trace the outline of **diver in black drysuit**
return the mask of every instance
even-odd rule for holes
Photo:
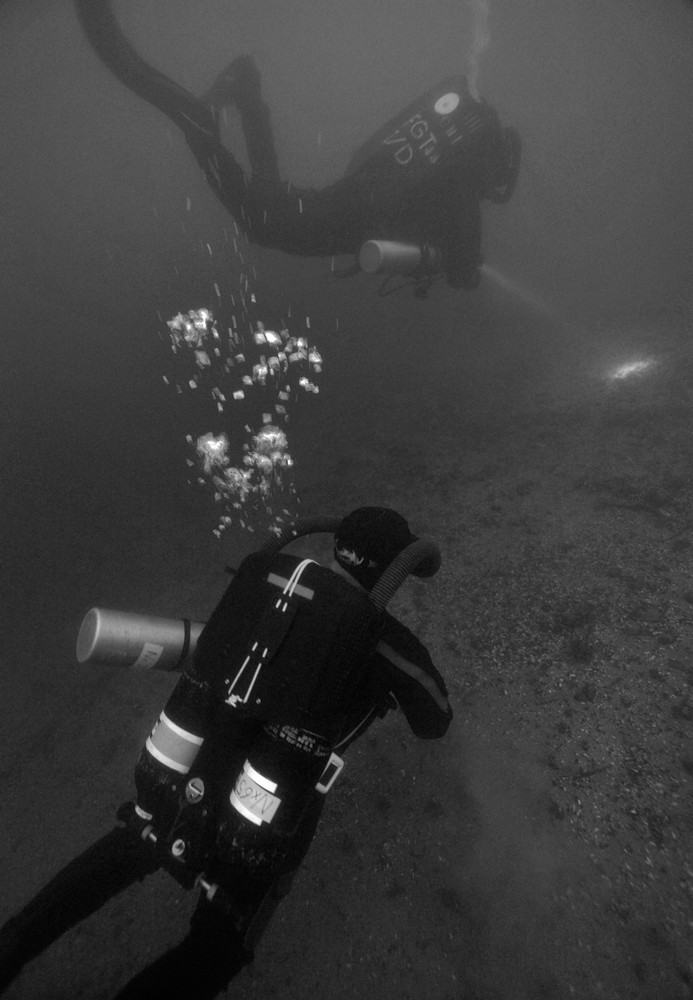
[[[315,834],[325,798],[311,783],[301,794],[298,824],[286,834],[267,832],[258,839],[252,826],[225,838],[219,833],[206,868],[222,888],[211,900],[202,891],[185,938],[128,982],[118,995],[119,1000],[144,1000],[165,996],[169,1000],[212,1000],[253,957],[254,947],[281,899],[286,895]],[[118,811],[121,824],[71,862],[22,910],[0,928],[0,993],[14,980],[24,966],[70,928],[100,908],[110,898],[163,866],[177,877],[174,863],[142,838],[145,821],[138,819],[137,810],[151,798],[168,796],[171,785],[164,785],[158,760],[145,747],[134,774],[139,799]],[[384,612],[377,647],[348,703],[334,750],[340,754],[378,718],[395,706],[401,708],[414,735],[425,740],[444,736],[452,718],[445,684],[422,643],[399,620]],[[388,508],[359,508],[342,520],[336,532],[332,571],[358,588],[370,592],[389,563],[416,540],[403,517]],[[212,811],[229,812],[228,791],[257,739],[260,723],[251,717],[241,725],[231,725],[226,711],[205,740],[195,763],[217,805]],[[205,648],[203,631],[192,666],[183,673],[164,711],[179,697],[179,708],[190,710],[219,656],[222,671],[226,671],[227,647],[214,638]],[[303,758],[313,752],[314,733],[275,724],[277,734],[302,746],[293,753]],[[234,636],[239,625],[222,600],[206,627],[216,636],[217,621]],[[253,588],[239,587],[250,607],[253,601]],[[310,651],[323,640],[317,635]]]
[[[514,189],[519,167],[520,143],[516,131],[501,127],[497,113],[486,103],[472,100],[464,76],[451,77],[422,96],[390,122],[355,154],[343,178],[320,190],[298,188],[280,178],[268,109],[261,96],[259,74],[249,57],[236,58],[200,100],[148,64],[135,51],[117,23],[108,0],[74,0],[85,34],[102,61],[128,88],[164,113],[182,132],[214,193],[252,243],[303,256],[357,255],[364,241],[374,239],[407,242],[439,249],[447,283],[456,288],[476,288],[482,261],[480,201],[485,198],[505,203]],[[220,140],[219,110],[233,104],[240,114],[251,167],[249,178]]]

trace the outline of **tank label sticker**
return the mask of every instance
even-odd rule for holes
[[[453,92],[449,92],[442,96],[435,102],[434,107],[435,112],[442,116],[448,115],[455,111],[460,102],[460,98],[458,94]]]
[[[269,823],[273,818],[282,800],[269,792],[259,784],[244,770],[239,777],[230,796],[231,805],[242,815],[256,825],[260,825],[264,822]]]
[[[154,668],[161,657],[164,650],[164,646],[151,642],[145,642],[139,655],[135,662],[132,664],[132,668],[147,669]]]

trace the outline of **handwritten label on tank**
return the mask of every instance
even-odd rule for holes
[[[264,822],[270,823],[281,803],[280,799],[265,789],[255,781],[244,771],[240,775],[230,796],[231,805],[246,818],[258,826]]]
[[[149,642],[145,642],[141,651],[136,661],[132,664],[132,668],[149,669],[155,667],[161,656],[165,648],[161,645]]]

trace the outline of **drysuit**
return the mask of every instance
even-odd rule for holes
[[[516,131],[501,126],[497,113],[486,103],[471,99],[465,76],[450,77],[426,92],[369,139],[354,156],[343,177],[322,189],[300,188],[280,178],[269,113],[262,98],[258,72],[249,58],[240,56],[224,71],[203,98],[196,97],[141,59],[120,28],[107,0],[75,0],[78,15],[88,40],[103,62],[129,89],[159,109],[181,130],[212,191],[252,243],[303,256],[357,255],[365,240],[382,239],[434,246],[441,252],[443,272],[450,286],[472,288],[478,284],[481,264],[481,199],[506,202],[514,189],[519,167],[520,141]],[[248,177],[221,139],[219,110],[232,103],[239,110],[251,167]]]

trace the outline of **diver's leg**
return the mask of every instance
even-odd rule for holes
[[[70,928],[97,910],[109,899],[131,884],[157,869],[159,865],[152,849],[124,827],[117,827],[72,861],[46,885],[26,907],[8,921],[0,930],[0,990],[4,989],[15,977],[25,965],[39,954]]]
[[[295,834],[280,852],[282,859],[281,871],[272,870],[271,852],[267,863],[271,868],[262,873],[262,865],[249,868],[249,861],[258,862],[264,853],[262,842],[234,846],[231,854],[237,853],[235,860],[223,848],[223,838],[216,847],[222,849],[222,856],[210,859],[210,878],[222,886],[211,903],[202,894],[190,922],[190,931],[181,943],[152,963],[129,982],[114,1000],[149,1000],[156,996],[165,996],[167,1000],[212,1000],[254,957],[254,949],[279,904],[289,891],[297,869],[311,843],[324,803],[324,797],[316,793],[305,810]]]
[[[209,106],[217,118],[220,109],[229,106],[235,106],[239,113],[250,163],[253,182],[258,182],[276,189],[280,183],[280,178],[269,109],[263,100],[261,90],[260,74],[252,59],[247,56],[239,56],[223,71],[203,97],[203,101]]]
[[[150,1000],[154,997],[164,997],[168,1000],[211,1000],[221,992],[238,972],[253,959],[253,953],[245,948],[235,922],[221,907],[201,896],[191,922],[189,933],[178,945],[157,959],[138,974],[118,993],[114,1000]]]
[[[206,100],[198,98],[147,63],[137,52],[121,29],[111,8],[113,0],[74,0],[78,18],[88,40],[101,60],[125,86],[165,114],[182,132],[188,145],[203,171],[209,186],[227,210],[242,224],[242,211],[247,199],[247,177],[230,152],[222,145],[216,116]]]
[[[217,115],[220,109],[236,105],[237,101],[247,97],[252,97],[260,91],[260,74],[251,56],[242,55],[234,58],[230,64],[222,70],[208,90],[202,95],[201,100],[213,109]]]
[[[168,116],[171,121],[185,133],[191,130],[205,134],[210,141],[219,141],[215,120],[204,103],[164,74],[152,67],[141,57],[122,30],[112,9],[113,0],[74,0],[75,11],[81,26],[91,46],[104,65],[129,89]]]

